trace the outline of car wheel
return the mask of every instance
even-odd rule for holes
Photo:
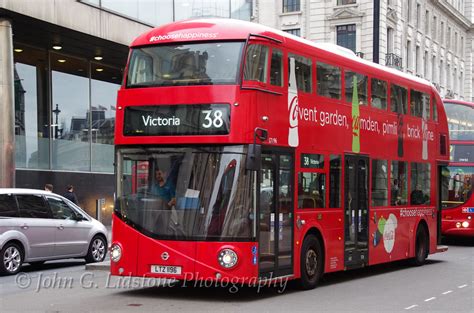
[[[88,253],[86,257],[86,262],[89,263],[101,262],[105,259],[107,247],[107,243],[104,237],[102,236],[95,236],[92,240],[89,247]]]
[[[2,248],[1,252],[0,273],[9,275],[13,275],[19,272],[23,263],[24,258],[23,251],[18,244],[14,243],[8,243]]]
[[[301,270],[300,287],[303,289],[312,289],[316,287],[323,273],[323,254],[320,242],[314,235],[310,235],[305,238],[302,246],[301,255],[300,266]]]

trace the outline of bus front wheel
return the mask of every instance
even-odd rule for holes
[[[311,234],[304,239],[301,252],[300,266],[301,270],[300,287],[303,289],[312,289],[316,287],[323,273],[323,254],[321,246],[320,240]]]

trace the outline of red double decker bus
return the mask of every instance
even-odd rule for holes
[[[420,266],[428,255],[446,249],[438,245],[440,201],[437,182],[449,159],[447,122],[441,100],[435,89],[426,81],[358,58],[351,51],[335,46],[321,45],[257,24],[225,19],[200,19],[173,23],[149,31],[133,41],[123,84],[118,96],[115,139],[116,149],[117,201],[114,209],[111,254],[111,274],[195,280],[228,281],[247,283],[264,280],[299,279],[303,288],[314,288],[322,274],[410,258]],[[146,188],[137,188],[134,171],[138,168],[146,169]]]
[[[451,100],[445,99],[444,103],[448,124],[450,136],[450,165],[443,172],[442,183],[443,188],[442,195],[443,212],[442,215],[442,234],[446,236],[451,236],[474,237],[474,198],[473,193],[474,171],[474,103],[457,100]]]

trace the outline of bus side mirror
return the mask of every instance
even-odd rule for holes
[[[260,170],[261,166],[261,145],[257,144],[254,143],[249,145],[246,161],[246,169],[249,170],[256,171]]]

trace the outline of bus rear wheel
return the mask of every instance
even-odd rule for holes
[[[425,264],[428,253],[428,237],[424,227],[420,226],[419,226],[416,233],[415,254],[415,256],[413,260],[413,264],[416,266],[421,266],[421,265]]]
[[[316,287],[322,275],[323,271],[323,254],[320,241],[313,235],[309,235],[304,239],[301,252],[300,266],[301,270],[300,287],[303,289],[312,289]]]

